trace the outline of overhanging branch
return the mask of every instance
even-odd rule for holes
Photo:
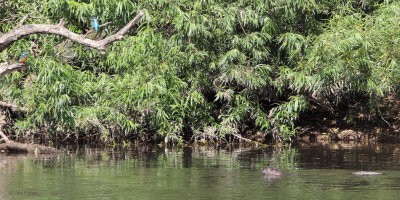
[[[25,68],[28,65],[24,63],[15,63],[13,64],[3,63],[1,64],[0,65],[0,78],[1,78],[7,74],[11,73],[16,70]]]
[[[107,45],[112,43],[116,41],[122,40],[124,36],[141,18],[144,14],[141,10],[132,20],[119,31],[115,34],[108,37],[102,40],[92,40],[84,37],[84,35],[79,35],[70,31],[64,27],[64,22],[62,18],[59,24],[55,25],[39,24],[30,24],[18,26],[9,32],[5,34],[0,37],[0,52],[4,50],[14,42],[25,36],[32,34],[54,34],[59,35],[76,42],[94,49],[98,50],[103,54]],[[21,22],[25,21],[24,18]]]

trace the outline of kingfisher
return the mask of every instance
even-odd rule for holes
[[[28,52],[25,52],[25,50],[19,59],[19,63],[25,63],[27,59],[28,55]]]
[[[96,17],[91,17],[91,24],[92,28],[94,28],[97,33],[99,27],[99,23]]]

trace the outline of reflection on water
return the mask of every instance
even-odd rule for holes
[[[35,158],[0,155],[0,199],[290,199],[396,199],[400,188],[400,146],[384,144],[374,145],[337,144],[300,144],[289,147],[273,147],[262,149],[254,149],[238,148],[232,151],[203,148],[181,148],[173,149],[145,146],[123,151],[112,149],[96,149],[85,147],[76,147],[68,150],[65,154],[51,157],[43,157]],[[282,169],[286,175],[281,177],[269,177],[262,174],[260,169],[267,166],[272,166]],[[354,176],[351,171],[366,170],[384,172],[379,176]]]

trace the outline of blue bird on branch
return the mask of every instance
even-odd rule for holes
[[[28,55],[28,52],[25,52],[25,50],[19,59],[19,63],[25,63],[27,59]]]
[[[99,23],[96,17],[91,17],[91,24],[92,28],[94,28],[97,33],[99,27]]]

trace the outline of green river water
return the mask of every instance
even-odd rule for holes
[[[218,199],[319,199],[400,199],[400,145],[381,144],[367,145],[343,144],[299,144],[288,147],[273,147],[256,149],[244,148],[236,148],[232,150],[200,148],[179,148],[139,147],[128,150],[98,149],[82,146],[73,148],[58,156],[31,157],[0,154],[0,199],[41,199],[91,199],[95,200],[102,199],[203,199],[207,200]],[[280,168],[288,175],[278,178],[266,177],[261,173],[260,169],[267,166],[272,166]],[[385,173],[377,176],[354,176],[351,172],[360,170],[369,170]]]

